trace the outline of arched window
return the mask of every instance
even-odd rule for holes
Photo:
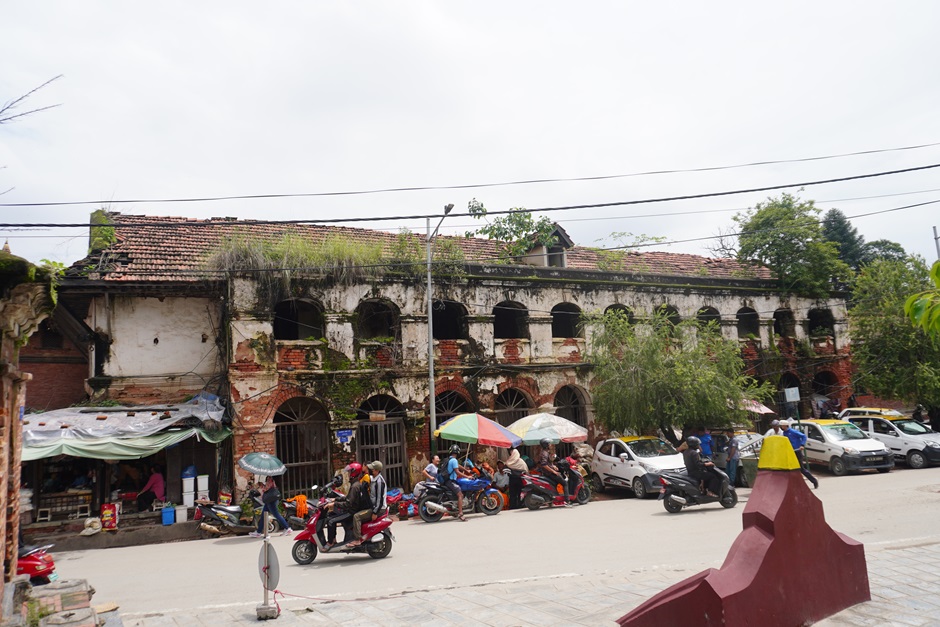
[[[581,391],[577,387],[568,385],[559,389],[554,398],[554,413],[559,416],[568,419],[583,427],[588,428],[587,404],[584,399]],[[556,448],[556,454],[560,455],[569,455],[573,449],[572,444],[560,443]]]
[[[494,338],[499,339],[511,339],[515,338],[526,339],[529,337],[527,320],[528,312],[526,308],[520,303],[509,301],[505,301],[495,306],[493,310],[494,322]]]
[[[605,310],[605,314],[615,313],[624,317],[629,324],[635,324],[635,316],[631,308],[621,304],[615,304],[608,306]]]
[[[774,333],[782,337],[794,337],[796,325],[793,313],[789,308],[780,308],[775,311],[773,315],[774,325]]]
[[[467,310],[462,304],[452,301],[435,300],[433,304],[433,339],[438,340],[451,340],[468,339]]]
[[[814,337],[825,336],[835,336],[834,329],[835,324],[834,317],[830,309],[811,309],[808,313],[808,327],[809,335]]]
[[[276,340],[317,340],[325,336],[323,310],[317,303],[300,299],[290,299],[278,302],[274,309],[273,333]]]
[[[451,418],[457,415],[471,412],[469,400],[456,391],[450,390],[436,394],[435,401],[436,423],[438,427]],[[448,447],[455,442],[437,437],[436,442],[437,450],[441,452],[442,460],[447,458],[446,452]]]
[[[696,314],[696,320],[700,327],[707,327],[713,322],[717,331],[721,317],[719,311],[713,307],[701,307]]]
[[[311,484],[323,485],[332,478],[333,473],[330,461],[330,436],[328,427],[329,413],[317,400],[307,397],[295,397],[286,401],[278,407],[273,420],[276,452],[277,457],[286,465],[287,471],[279,481],[281,492],[287,497],[300,493],[306,494]]]
[[[668,304],[662,304],[657,309],[657,314],[664,317],[668,322],[675,326],[679,324],[681,320],[678,311],[675,307]]]
[[[494,405],[495,413],[495,420],[503,426],[507,426],[519,419],[528,415],[531,408],[531,404],[526,396],[520,390],[513,388],[508,388],[502,392],[496,397]]]
[[[560,303],[552,308],[551,312],[552,320],[552,338],[568,338],[583,337],[583,329],[580,323],[581,310],[575,305],[571,303]]]
[[[736,312],[737,326],[737,330],[739,339],[760,338],[760,322],[758,313],[753,309],[749,307],[743,307]]]
[[[813,388],[814,394],[829,397],[831,395],[838,394],[839,390],[838,379],[833,372],[827,370],[823,370],[815,373],[813,380]]]
[[[356,334],[357,338],[361,340],[391,339],[398,340],[400,336],[400,322],[397,308],[389,302],[381,300],[369,300],[361,303],[357,309]]]

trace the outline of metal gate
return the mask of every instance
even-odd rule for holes
[[[333,476],[330,460],[330,434],[328,426],[329,414],[319,402],[305,397],[296,397],[287,401],[278,408],[274,418],[276,450],[277,455],[287,468],[287,472],[277,480],[281,491],[287,498],[299,493],[308,494],[311,485],[325,485]]]
[[[360,462],[364,464],[377,460],[382,462],[384,469],[383,473],[387,483],[391,487],[399,487],[405,490],[409,487],[405,461],[404,432],[402,420],[387,419],[383,421],[361,421],[358,426],[357,443],[357,455]]]

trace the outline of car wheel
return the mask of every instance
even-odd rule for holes
[[[918,451],[912,451],[908,453],[906,461],[908,466],[913,469],[918,469],[922,468],[926,466],[926,459],[922,452]]]
[[[838,457],[833,457],[830,463],[830,469],[833,474],[837,476],[843,476],[847,474],[847,469],[843,460]]]
[[[663,500],[665,510],[670,513],[679,513],[682,509],[683,505],[674,501],[668,496]]]
[[[309,540],[295,541],[295,543],[292,549],[292,556],[295,562],[301,565],[306,565],[313,562],[317,555],[317,548],[315,544]]]
[[[601,493],[605,491],[605,488],[603,482],[598,474],[596,473],[591,475],[591,487],[595,493]]]
[[[644,486],[642,481],[639,477],[635,477],[631,484],[634,495],[638,499],[642,499],[646,498],[647,494]]]

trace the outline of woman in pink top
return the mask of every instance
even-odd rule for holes
[[[155,501],[165,502],[165,481],[163,476],[161,466],[154,464],[151,468],[151,474],[146,484],[141,490],[137,498],[138,511],[148,511]]]

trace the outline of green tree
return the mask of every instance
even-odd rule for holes
[[[907,253],[901,244],[885,239],[880,239],[869,242],[865,245],[865,249],[863,257],[865,263],[870,263],[876,260],[882,260],[903,261],[908,257]]]
[[[922,327],[914,327],[905,313],[905,301],[912,293],[925,290],[930,285],[926,263],[919,256],[912,256],[903,261],[878,260],[864,267],[856,279],[853,289],[853,304],[849,311],[853,358],[859,372],[858,377],[860,385],[878,396],[914,403],[919,402],[930,408],[940,408],[940,334],[931,337]]]
[[[850,269],[839,257],[837,244],[825,239],[818,217],[820,211],[812,201],[804,201],[792,195],[784,193],[778,198],[771,198],[742,213],[735,215],[733,219],[739,226],[737,257],[739,261],[764,265],[770,269],[782,289],[799,293],[812,297],[823,297],[831,291],[834,281],[844,281],[850,276]]]
[[[838,245],[838,257],[852,269],[857,270],[866,259],[866,248],[865,239],[849,221],[840,209],[831,209],[825,215],[822,225],[823,238]]]
[[[695,320],[685,320],[674,326],[665,315],[658,313],[639,326],[633,325],[623,313],[614,311],[599,317],[590,349],[590,360],[595,364],[594,397],[597,418],[610,429],[643,433],[671,426],[692,426],[696,425],[727,426],[746,419],[747,413],[741,409],[744,400],[767,400],[774,390],[769,383],[760,384],[744,373],[744,363],[737,343],[726,340],[719,333],[703,332]]]
[[[932,336],[935,341],[940,341],[940,261],[936,261],[930,271],[930,279],[934,284],[934,288],[923,290],[908,297],[904,305],[904,311],[915,326],[921,328]]]
[[[536,245],[541,245],[549,247],[556,243],[556,239],[553,235],[555,224],[545,216],[535,220],[532,213],[522,208],[510,208],[509,213],[494,219],[487,225],[466,233],[467,238],[477,235],[485,235],[489,239],[504,242],[504,249],[512,262],[524,256]],[[488,209],[479,201],[473,198],[468,205],[469,212],[475,219],[486,219]]]

